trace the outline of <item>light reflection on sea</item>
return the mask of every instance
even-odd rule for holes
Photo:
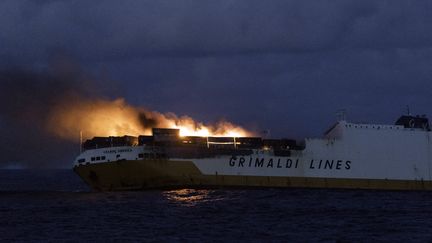
[[[27,170],[0,170],[0,242],[17,241],[78,241],[130,241],[134,242],[151,241],[193,241],[197,242],[220,241],[267,241],[324,242],[407,241],[432,242],[432,209],[431,192],[343,190],[303,189],[263,189],[255,190],[202,189],[158,190],[127,192],[91,192],[71,170],[31,171]]]
[[[162,195],[169,201],[176,204],[183,206],[188,206],[190,207],[205,203],[212,203],[223,200],[231,200],[231,193],[227,192],[224,193],[219,190],[201,189],[179,189],[177,190],[162,191]]]
[[[174,190],[166,191],[162,192],[162,194],[167,200],[171,201],[180,205],[189,206],[194,206],[200,203],[205,202],[208,200],[208,196],[210,192],[209,190],[205,190],[185,189],[177,189],[179,190]]]

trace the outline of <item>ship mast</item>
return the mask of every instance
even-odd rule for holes
[[[338,121],[345,121],[346,119],[346,110],[344,109],[340,109],[342,110],[338,110],[336,113]]]
[[[80,145],[79,151],[81,155],[82,152],[82,143],[83,139],[82,130],[80,130],[79,135],[79,147]]]

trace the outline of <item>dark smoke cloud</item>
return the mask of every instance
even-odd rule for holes
[[[66,96],[71,96],[75,93],[82,94],[91,91],[90,87],[92,84],[81,78],[76,73],[64,72],[55,73],[53,72],[41,72],[25,70],[18,68],[0,71],[1,86],[0,97],[2,104],[8,104],[3,106],[2,113],[10,117],[18,120],[33,119],[39,119],[43,116],[38,116],[46,113],[49,107],[53,106],[58,98]]]
[[[46,120],[51,109],[61,100],[92,96],[97,96],[94,82],[79,71],[76,66],[65,63],[58,65],[63,62],[59,60],[56,67],[45,71],[26,70],[18,68],[13,68],[5,70],[0,70],[0,102],[1,106],[0,113],[0,133],[2,137],[0,143],[0,166],[16,165],[34,167],[63,167],[71,162],[73,155],[79,151],[78,138],[76,143],[61,140],[51,134],[46,128]]]
[[[59,167],[70,165],[79,148],[78,144],[80,132],[85,140],[96,136],[151,135],[151,128],[172,128],[178,126],[184,127],[191,131],[207,128],[212,134],[220,136],[233,132],[243,135],[253,135],[244,129],[224,120],[211,124],[202,124],[187,116],[179,116],[169,112],[164,114],[138,106],[129,105],[123,98],[112,99],[99,93],[101,83],[94,79],[87,77],[74,66],[69,63],[56,62],[57,66],[44,72],[18,69],[12,69],[0,71],[0,103],[4,106],[0,113],[1,121],[0,130],[4,136],[0,144],[0,151],[3,155],[0,160],[0,166],[16,165],[34,167]],[[109,85],[110,81],[105,81],[104,85]]]
[[[152,128],[157,127],[158,122],[157,119],[150,117],[145,113],[147,112],[141,112],[138,114],[138,118],[143,128]]]

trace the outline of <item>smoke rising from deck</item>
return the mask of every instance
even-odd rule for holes
[[[251,134],[244,129],[229,122],[225,121],[221,121],[214,124],[206,124],[196,121],[190,117],[186,116],[178,116],[172,113],[163,114],[159,112],[150,110],[140,107],[136,107],[129,104],[122,98],[112,100],[99,98],[98,99],[80,98],[76,98],[71,100],[68,99],[60,102],[54,106],[48,116],[47,129],[50,132],[61,138],[72,140],[76,139],[76,135],[81,131],[85,138],[90,138],[96,136],[151,135],[151,129],[155,127],[160,128],[175,128],[180,129],[180,134],[184,136],[247,136]]]
[[[17,69],[0,70],[0,101],[2,105],[0,112],[0,130],[2,137],[0,144],[0,151],[3,156],[0,160],[0,167],[16,166],[39,167],[67,167],[78,152],[79,133],[82,131],[85,139],[95,136],[149,135],[153,127],[180,129],[181,135],[214,136],[246,136],[252,134],[239,126],[226,121],[221,121],[214,124],[206,124],[198,122],[187,116],[178,116],[172,113],[161,113],[144,108],[130,105],[122,98],[114,99],[108,98],[97,91],[101,81],[84,75],[76,67],[66,66],[42,72]],[[102,80],[106,84],[110,81]]]
[[[15,67],[0,70],[0,132],[1,136],[0,143],[0,151],[2,155],[0,159],[0,168],[5,167],[66,167],[70,162],[71,157],[78,151],[78,138],[73,142],[57,138],[55,134],[48,132],[46,124],[51,111],[60,100],[69,99],[73,97],[85,97],[98,96],[94,88],[95,83],[87,76],[82,74],[76,66],[58,61],[55,67],[42,71],[27,70],[22,68]]]

